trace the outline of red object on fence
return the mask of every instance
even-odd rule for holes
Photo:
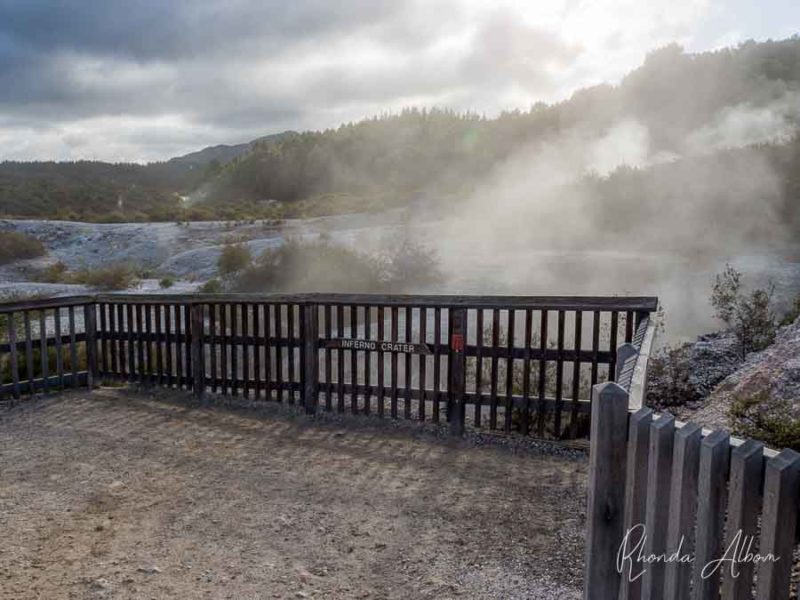
[[[451,341],[450,345],[453,352],[464,352],[464,338],[463,334],[451,334]]]

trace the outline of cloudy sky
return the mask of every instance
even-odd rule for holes
[[[503,109],[526,108],[537,100],[552,101],[567,97],[577,88],[604,81],[613,82],[641,63],[647,51],[676,40],[690,52],[732,45],[746,39],[786,38],[800,31],[799,0],[152,0],[0,0],[0,159],[87,159],[142,161],[163,159],[217,143],[237,143],[284,129],[322,128],[411,105],[470,109],[492,115]]]

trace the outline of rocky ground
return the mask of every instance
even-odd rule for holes
[[[581,453],[559,451],[556,456],[537,445],[505,447],[486,439],[455,442],[452,438],[370,424],[364,417],[315,422],[297,418],[272,402],[267,412],[192,407],[174,392],[144,393],[104,389],[89,395],[78,393],[28,402],[0,415],[0,451],[3,471],[0,480],[0,599],[202,598],[442,598],[565,600],[580,598],[587,461]]]
[[[719,333],[702,336],[695,342],[662,354],[653,366],[648,384],[648,404],[656,408],[669,410],[681,419],[694,421],[708,427],[741,430],[744,423],[732,419],[731,408],[737,399],[750,399],[760,404],[756,410],[768,412],[778,402],[784,415],[800,420],[800,318],[792,324],[780,329],[773,344],[761,352],[752,353],[743,360],[735,336],[729,333]]]
[[[795,419],[800,419],[800,318],[792,324],[780,329],[774,343],[763,351],[750,354],[741,367],[721,381],[708,396],[701,407],[692,415],[692,419],[712,427],[740,428],[745,424],[730,420],[730,408],[737,399],[748,398],[760,403],[758,410],[768,412],[775,403],[779,402],[789,408],[785,415]]]

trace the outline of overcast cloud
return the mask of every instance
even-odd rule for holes
[[[641,63],[647,51],[676,40],[690,50],[710,49],[752,37],[786,37],[800,22],[800,10],[795,0],[647,0],[407,0],[225,0],[76,0],[72,1],[0,0],[0,159],[92,159],[138,161],[163,159],[217,143],[238,143],[285,129],[323,128],[410,105],[443,106],[492,114],[504,109],[526,108],[538,100],[551,101],[567,97],[574,89],[604,81],[613,82]]]

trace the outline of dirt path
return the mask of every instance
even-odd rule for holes
[[[262,417],[219,409],[203,409],[105,389],[90,396],[70,395],[27,403],[0,416],[0,598],[535,598],[579,598],[586,461],[474,445],[350,423],[320,424],[283,416]]]

